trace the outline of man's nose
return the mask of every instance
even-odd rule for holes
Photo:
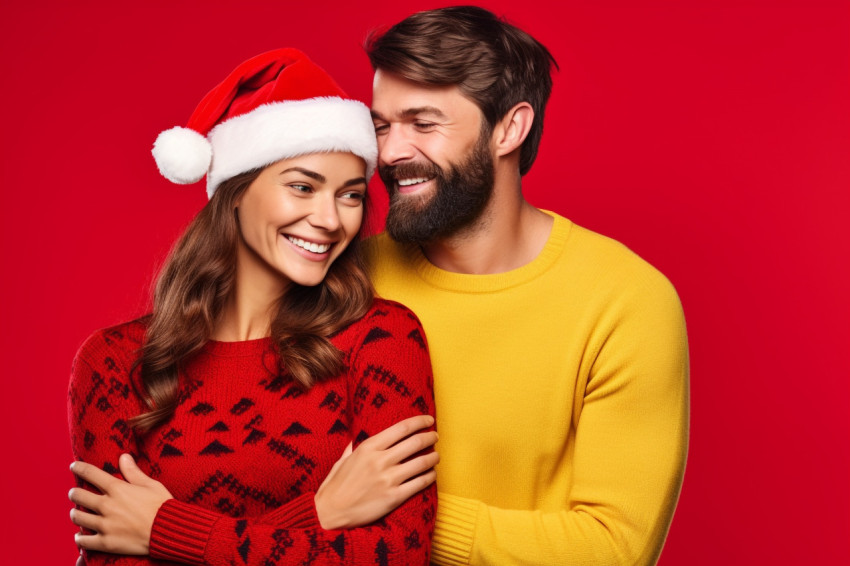
[[[415,154],[415,149],[410,138],[404,127],[399,124],[391,124],[384,134],[378,137],[379,160],[382,165],[393,165],[406,160],[412,159]]]

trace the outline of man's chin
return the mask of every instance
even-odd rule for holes
[[[485,138],[482,137],[469,156],[460,163],[443,172],[395,168],[383,169],[382,180],[397,183],[397,179],[427,178],[421,190],[403,193],[396,183],[390,192],[389,210],[386,221],[386,230],[391,237],[400,242],[426,244],[449,238],[472,225],[483,212],[492,195],[494,167]]]
[[[412,222],[415,217],[427,212],[433,200],[431,191],[424,193],[418,193],[408,194],[396,193],[390,199],[389,203],[388,218],[392,217],[403,223]]]
[[[390,237],[398,242],[423,244],[433,239],[433,227],[431,223],[423,221],[428,212],[428,202],[423,202],[423,199],[405,199],[392,201],[386,219],[385,228]]]

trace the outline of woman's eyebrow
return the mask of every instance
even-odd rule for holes
[[[326,177],[317,172],[297,166],[296,167],[292,167],[280,172],[282,174],[294,171],[316,180],[321,183],[326,183],[327,181]],[[347,187],[362,184],[367,184],[367,181],[365,177],[357,177],[344,182],[343,187]]]
[[[355,178],[345,182],[343,186],[343,187],[347,187],[352,186],[363,184],[367,184],[367,181],[365,177],[358,177],[360,178]]]
[[[326,178],[319,173],[300,167],[292,167],[280,172],[282,174],[293,171],[298,172],[306,176],[316,180],[322,183],[326,183]]]

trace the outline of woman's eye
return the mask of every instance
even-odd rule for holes
[[[307,193],[311,191],[311,187],[309,185],[294,183],[295,184],[291,184],[288,186],[296,191],[296,192]]]
[[[355,205],[359,204],[364,200],[365,196],[363,193],[357,192],[348,192],[341,195],[341,198],[345,200],[347,204],[351,205]]]

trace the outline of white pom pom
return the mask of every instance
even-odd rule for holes
[[[210,166],[212,158],[212,148],[206,137],[191,129],[180,127],[174,127],[159,134],[153,146],[152,153],[161,174],[169,180],[178,184],[190,184],[199,181],[206,173]]]

